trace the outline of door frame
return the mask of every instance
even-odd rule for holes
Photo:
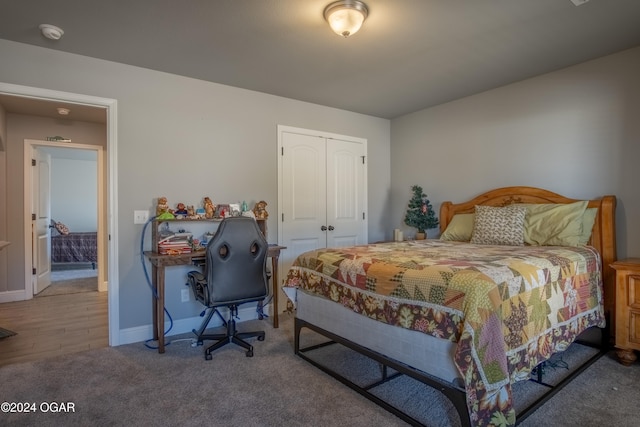
[[[33,212],[33,184],[31,180],[32,176],[31,169],[31,157],[33,153],[33,149],[39,147],[55,147],[73,149],[96,151],[97,171],[97,245],[98,291],[107,291],[109,285],[105,286],[105,264],[106,257],[104,248],[105,242],[105,224],[104,187],[105,183],[104,176],[104,150],[102,146],[85,144],[71,143],[25,139],[24,144],[24,184],[25,206],[25,219]],[[26,299],[31,299],[34,295],[35,284],[33,274],[30,270],[33,266],[29,259],[25,259],[25,295]],[[31,223],[25,220],[25,239],[31,237],[32,231]],[[25,255],[29,252],[25,246]],[[31,295],[27,292],[31,288]],[[26,197],[28,195],[32,196],[30,198]]]
[[[117,202],[117,100],[80,94],[5,83],[0,82],[0,93],[15,96],[50,101],[58,101],[93,106],[105,109],[107,118],[106,129],[107,133],[106,152],[107,167],[103,172],[102,178],[104,183],[99,190],[99,199],[105,200],[103,191],[106,191],[106,205],[98,217],[103,216],[102,233],[103,252],[106,259],[108,278],[108,308],[109,346],[119,346],[119,305],[118,238]],[[25,264],[25,296],[33,293],[31,287],[27,293],[26,283],[31,275],[31,234],[30,207],[31,201],[25,199],[23,208],[25,225],[25,252],[24,256]]]

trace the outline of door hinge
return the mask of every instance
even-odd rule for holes
[[[362,158],[362,164],[365,164],[365,156],[361,156]]]
[[[281,222],[284,222],[284,213],[282,213],[281,216]]]
[[[32,214],[31,217],[31,218],[34,222],[36,219],[36,214]]]
[[[36,268],[32,268],[32,274],[35,275],[36,275]]]
[[[281,154],[283,157],[284,153],[284,147],[281,147]]]
[[[362,214],[362,218],[364,221],[365,217],[365,212],[363,212]]]
[[[36,160],[34,159],[31,160],[31,165],[34,166],[36,166]]]

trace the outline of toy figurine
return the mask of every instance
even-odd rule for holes
[[[156,218],[159,219],[173,219],[175,218],[173,214],[171,213],[167,202],[167,198],[165,197],[159,197],[158,200],[156,210]]]
[[[256,219],[262,220],[266,220],[268,217],[268,213],[266,210],[267,203],[264,201],[259,201],[261,202],[257,202],[253,210]]]
[[[175,214],[173,215],[187,215],[188,213],[187,209],[184,203],[178,203],[176,209],[173,213]]]
[[[164,213],[169,211],[169,208],[166,197],[159,197],[157,203],[156,212],[156,216],[160,216]]]
[[[187,212],[187,218],[192,219],[196,219],[198,218],[198,214],[197,216],[196,211],[193,205],[190,205],[186,207]]]
[[[205,197],[204,200],[205,218],[210,219],[214,218],[215,208],[215,206],[209,197]]]

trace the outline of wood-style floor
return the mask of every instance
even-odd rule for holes
[[[82,292],[70,294],[34,298],[30,300],[0,304],[0,327],[16,332],[18,334],[0,340],[0,366],[21,362],[37,360],[57,355],[63,355],[108,346],[108,292]]]

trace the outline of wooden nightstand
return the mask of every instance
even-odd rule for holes
[[[640,350],[640,258],[631,258],[614,262],[611,267],[616,270],[616,328],[615,332],[617,353],[620,363],[627,366],[631,365],[637,358],[633,350]]]

